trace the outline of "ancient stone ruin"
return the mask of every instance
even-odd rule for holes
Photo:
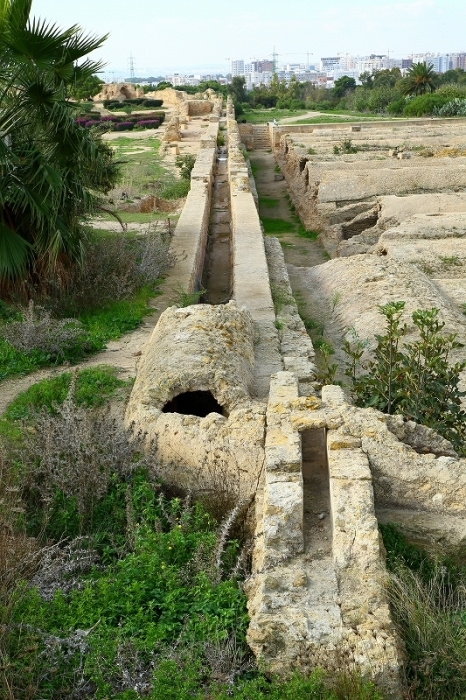
[[[101,102],[105,100],[116,100],[123,102],[128,99],[132,99],[144,97],[144,92],[142,88],[136,87],[130,83],[111,83],[102,85],[102,90],[92,98],[94,102]]]
[[[456,551],[466,537],[466,460],[458,458],[450,444],[428,428],[370,409],[355,408],[338,385],[316,389],[315,353],[293,298],[289,276],[300,270],[287,268],[278,239],[263,237],[257,207],[257,195],[244,147],[274,148],[295,205],[307,227],[318,225],[323,231],[324,243],[334,260],[300,272],[323,304],[330,306],[336,291],[343,295],[331,325],[340,337],[353,325],[364,338],[380,328],[376,305],[395,299],[405,299],[407,318],[413,308],[437,306],[447,329],[466,341],[464,323],[459,304],[465,301],[464,276],[454,275],[439,263],[452,242],[462,266],[465,261],[465,156],[457,150],[466,132],[466,123],[411,122],[396,127],[377,124],[333,128],[273,127],[242,130],[243,140],[229,100],[225,114],[212,113],[192,174],[191,187],[170,248],[176,260],[166,286],[191,292],[210,282],[212,272],[205,276],[206,255],[226,264],[219,301],[164,310],[141,359],[126,415],[127,424],[146,433],[146,449],[156,451],[162,477],[187,487],[207,489],[220,480],[230,482],[241,500],[254,499],[255,535],[252,573],[246,584],[250,617],[248,641],[256,657],[273,672],[286,673],[292,668],[339,668],[343,662],[375,680],[391,698],[400,698],[403,654],[387,601],[385,559],[377,522],[397,522],[406,534],[429,548]],[[362,148],[354,154],[332,153],[348,137]],[[280,289],[285,302],[276,313],[270,288]],[[220,126],[227,133],[228,152],[216,146]],[[388,152],[395,149],[412,157],[399,159]],[[422,264],[431,259],[432,274],[423,273]],[[434,154],[423,158],[417,145]]]

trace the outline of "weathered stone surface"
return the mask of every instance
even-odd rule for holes
[[[140,363],[137,377],[127,409],[126,422],[145,433],[147,449],[156,450],[162,476],[170,481],[188,487],[198,486],[200,469],[203,480],[218,481],[229,479],[239,494],[249,495],[255,491],[264,456],[264,405],[250,399],[254,365],[253,324],[250,314],[231,303],[219,306],[197,305],[184,308],[171,307],[162,314]],[[212,413],[205,417],[163,412],[163,407],[176,396],[192,391],[210,391],[223,409],[224,415]]]
[[[166,126],[164,133],[162,137],[162,142],[168,143],[180,141],[182,137],[180,129],[180,116],[178,112],[174,112]]]
[[[105,100],[116,100],[123,102],[127,99],[132,99],[142,97],[144,97],[144,92],[142,88],[136,87],[130,83],[111,83],[109,84],[104,84],[101,91],[91,99],[95,102],[101,102]]]

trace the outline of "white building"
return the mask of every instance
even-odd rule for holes
[[[245,75],[245,67],[244,60],[232,60],[231,63],[231,71],[232,77],[241,76]]]

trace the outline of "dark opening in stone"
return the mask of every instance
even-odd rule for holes
[[[200,417],[204,417],[211,413],[217,413],[221,415],[226,415],[224,410],[214,397],[210,391],[193,391],[180,394],[165,404],[162,411],[166,413],[177,413],[185,415],[192,415]]]

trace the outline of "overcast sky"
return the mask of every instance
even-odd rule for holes
[[[411,0],[392,2],[381,0],[268,0],[236,0],[224,3],[203,0],[33,0],[32,14],[66,27],[77,23],[93,34],[111,34],[97,57],[107,62],[106,77],[124,78],[128,76],[129,55],[134,55],[136,75],[155,75],[177,70],[195,73],[212,71],[227,72],[230,59],[265,58],[276,50],[279,62],[305,62],[307,52],[311,53],[310,62],[317,62],[321,57],[349,53],[354,55],[381,54],[390,52],[390,56],[399,57],[412,52],[442,52],[466,50],[466,0]]]

